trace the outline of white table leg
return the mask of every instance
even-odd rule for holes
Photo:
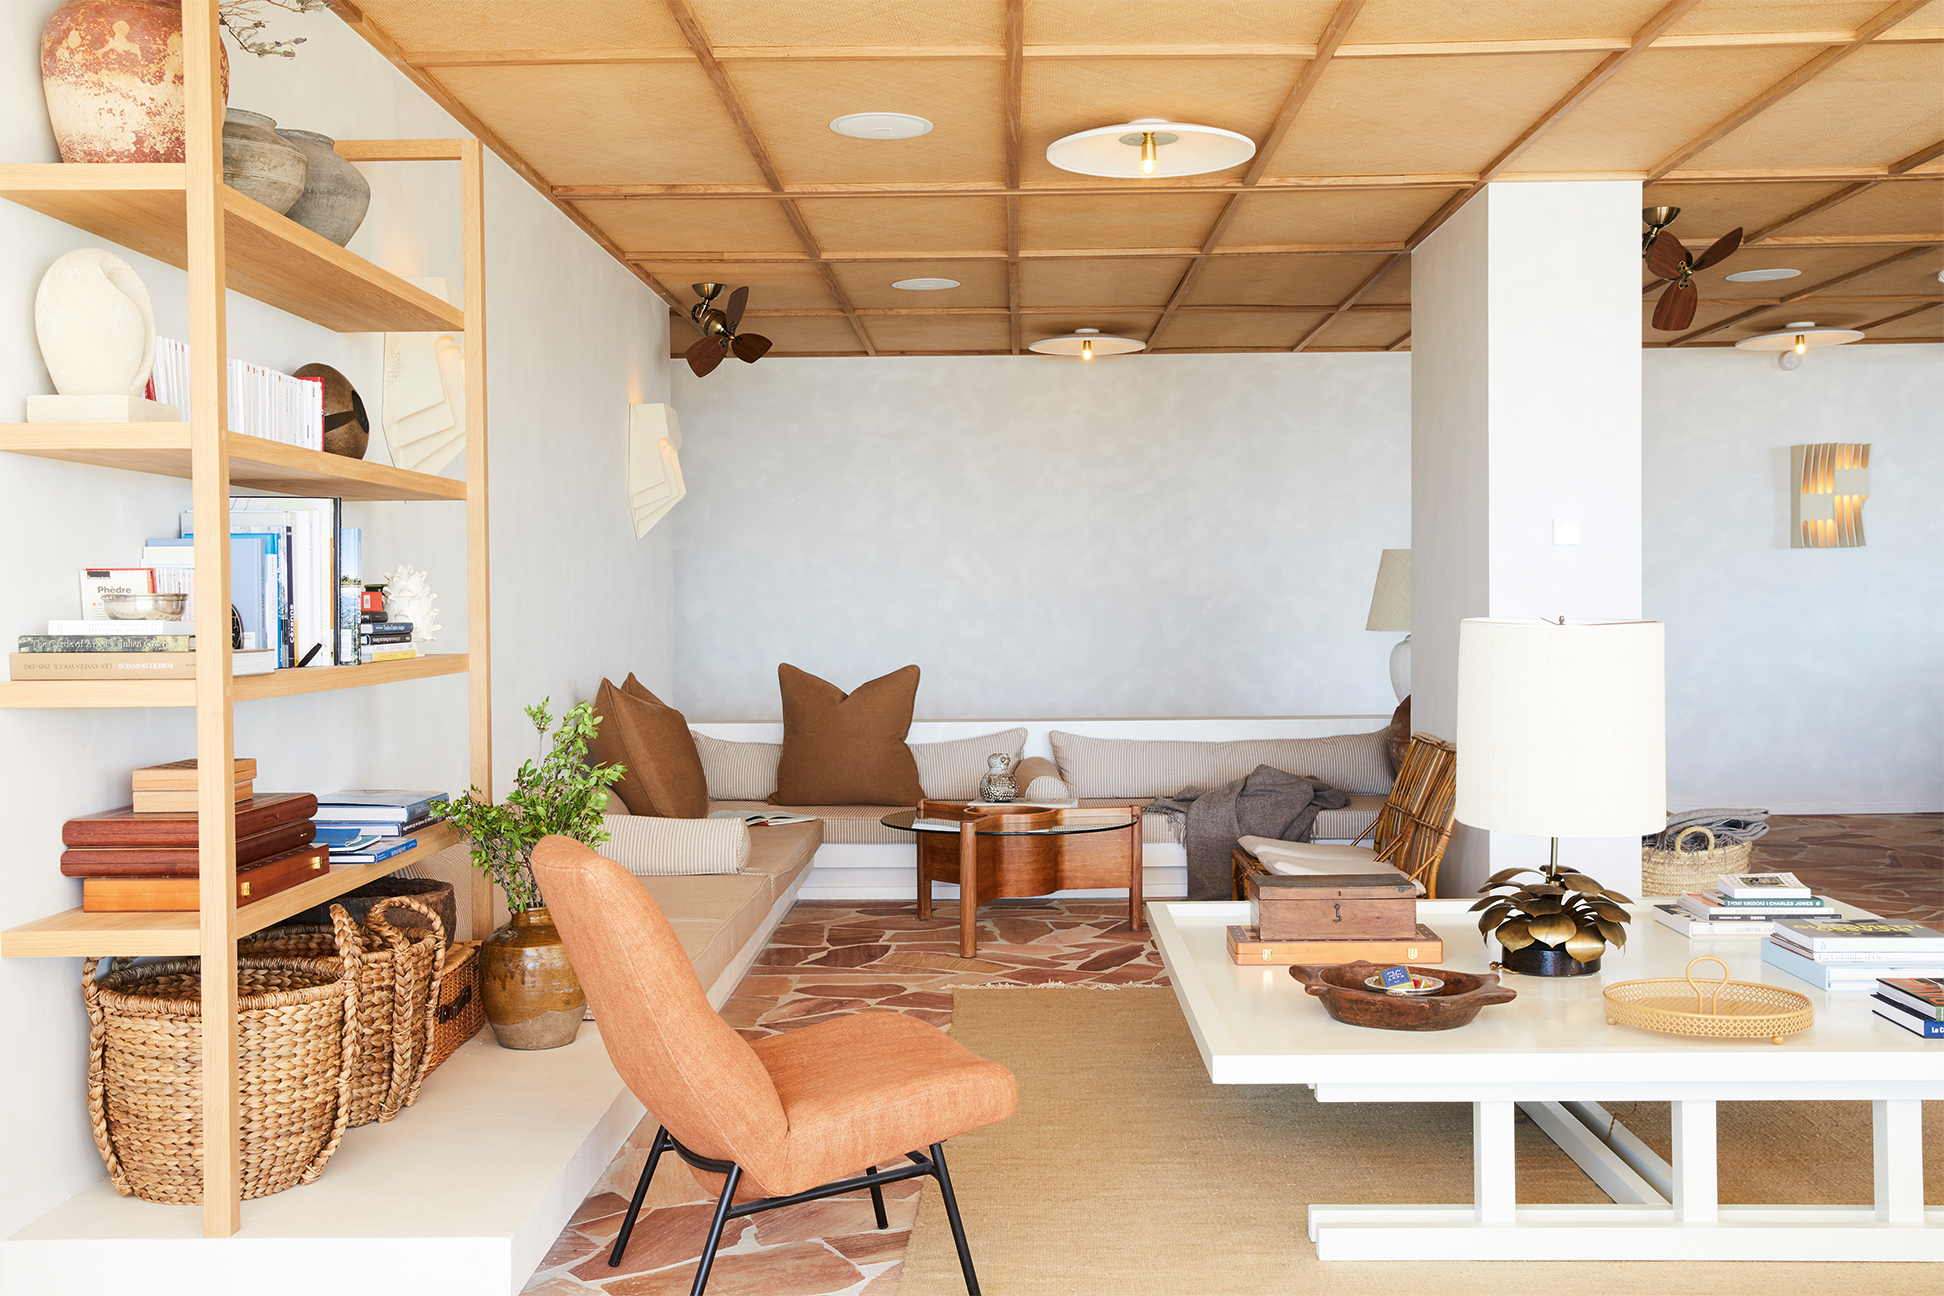
[[[1921,1102],[1913,1100],[1878,1100],[1872,1102],[1875,1185],[1875,1219],[1884,1223],[1921,1224],[1925,1220],[1924,1204]]]
[[[1515,1103],[1507,1101],[1474,1102],[1474,1202],[1477,1220],[1481,1223],[1513,1223],[1516,1219],[1516,1180],[1513,1124]]]
[[[1672,1103],[1673,1183],[1673,1213],[1676,1220],[1687,1222],[1715,1222],[1718,1218],[1716,1151],[1716,1105],[1714,1101],[1690,1101]]]

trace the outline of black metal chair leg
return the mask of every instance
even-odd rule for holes
[[[888,1218],[880,1185],[873,1184],[869,1190],[873,1201],[876,1223],[876,1227],[880,1230],[888,1229]],[[877,1167],[874,1165],[867,1167],[867,1174],[875,1173]]]
[[[969,1296],[981,1296],[981,1290],[978,1283],[942,1148],[942,1143],[933,1143],[929,1150],[934,1164],[943,1202],[949,1221]],[[699,1287],[693,1296],[700,1296]]]
[[[665,1127],[660,1127],[642,1174],[626,1213],[608,1262],[611,1268],[619,1266],[661,1155],[673,1143]]]
[[[716,1249],[719,1243],[742,1171],[740,1166],[731,1164],[725,1177],[725,1183],[713,1217],[709,1233],[698,1262],[698,1266],[691,1290],[691,1296],[702,1296],[711,1270]]]

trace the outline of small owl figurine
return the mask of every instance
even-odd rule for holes
[[[1006,753],[993,753],[988,758],[989,771],[980,779],[980,799],[989,802],[1011,802],[1019,795],[1017,783],[1011,772],[1012,757]]]

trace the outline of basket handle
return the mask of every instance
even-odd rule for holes
[[[1681,843],[1690,833],[1699,832],[1705,835],[1707,844],[1704,848],[1705,852],[1715,850],[1715,836],[1710,828],[1698,824],[1688,826],[1677,833],[1672,849],[1678,852],[1681,848]]]
[[[132,1190],[109,1135],[105,1107],[105,1047],[106,1031],[105,1014],[100,1005],[98,977],[114,972],[115,958],[111,956],[105,959],[90,957],[85,960],[83,972],[83,996],[90,1023],[90,1045],[87,1084],[88,1108],[93,1137],[104,1162],[109,1178],[119,1195],[128,1196]],[[97,970],[104,961],[108,965],[106,974]]]
[[[330,1138],[302,1172],[299,1183],[314,1183],[337,1149],[348,1126],[352,1084],[358,1065],[361,1047],[357,1024],[359,978],[363,952],[356,926],[343,906],[333,903],[329,910],[340,955],[343,1011],[341,1025],[341,1064],[337,1087],[335,1120]]]
[[[1697,995],[1696,1012],[1715,1013],[1720,991],[1729,981],[1729,970],[1725,962],[1718,957],[1702,955],[1691,959],[1685,970],[1686,980]],[[1711,961],[1721,968],[1721,978],[1705,985],[1693,976],[1694,964]],[[1703,1007],[1704,994],[1707,1001]]]
[[[446,940],[443,922],[432,909],[408,895],[383,898],[370,908],[365,921],[392,946],[394,971],[393,1074],[387,1095],[381,1106],[381,1119],[388,1119],[415,1101],[430,1060]],[[431,939],[418,942],[428,946],[433,966],[427,1000],[424,1004],[426,1020],[425,1036],[414,1060],[410,1051],[396,1047],[404,1037],[416,1005],[409,996],[413,967],[408,956],[413,943],[385,914],[395,906],[415,910],[431,923]]]

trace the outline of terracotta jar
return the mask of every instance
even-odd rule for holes
[[[50,122],[63,162],[125,163],[183,162],[185,155],[185,113],[182,15],[178,0],[69,0],[56,8],[44,27],[41,51],[43,87]],[[229,72],[226,50],[221,55],[223,94],[227,100]]]
[[[224,183],[278,213],[286,213],[304,193],[309,164],[305,153],[276,133],[274,119],[254,112],[232,108],[226,110],[222,141]]]
[[[566,956],[564,945],[545,908],[535,908],[515,916],[482,944],[482,989],[485,1014],[500,1044],[505,1048],[535,1050],[561,1047],[574,1041],[584,1015],[587,998]]]
[[[296,129],[280,129],[275,133],[305,154],[309,164],[304,189],[297,201],[285,212],[291,219],[342,247],[346,244],[365,219],[371,196],[369,184],[355,165],[334,151],[334,139],[314,132]]]

